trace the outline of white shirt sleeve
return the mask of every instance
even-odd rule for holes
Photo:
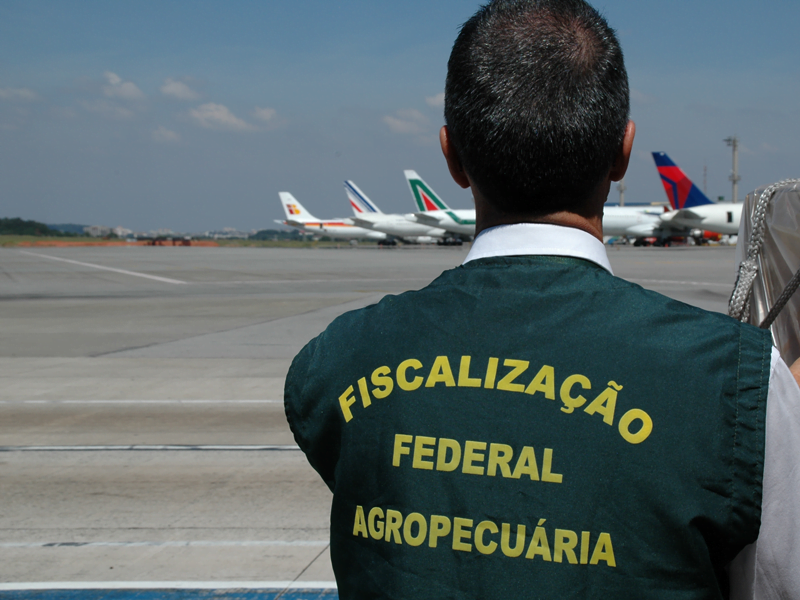
[[[730,565],[731,600],[784,600],[800,598],[800,388],[777,350],[773,348],[766,413],[765,448],[761,528],[756,542],[744,548]]]

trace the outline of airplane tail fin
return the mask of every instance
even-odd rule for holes
[[[287,220],[297,222],[316,221],[317,219],[298,202],[290,192],[279,192],[280,199],[287,218]]]
[[[451,210],[441,199],[422,179],[414,170],[405,170],[404,173],[419,212],[424,212],[440,210]]]
[[[663,152],[652,152],[655,163],[670,204],[674,210],[709,204],[714,204],[686,175],[683,170],[679,167]]]
[[[350,180],[345,180],[344,186],[350,203],[356,216],[360,214],[382,214],[382,211],[356,186],[354,182]]]

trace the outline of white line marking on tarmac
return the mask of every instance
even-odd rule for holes
[[[155,589],[271,589],[337,589],[335,581],[246,581],[140,581],[126,582],[122,581],[110,581],[106,582],[28,582],[0,583],[0,591],[57,590],[96,590]]]
[[[0,549],[39,548],[105,547],[124,548],[131,547],[325,547],[330,543],[326,540],[253,540],[231,541],[207,541],[203,540],[191,541],[173,541],[166,541],[112,542],[113,541],[91,542],[13,542],[0,543]]]
[[[114,451],[276,451],[280,452],[287,451],[298,451],[300,446],[292,445],[86,445],[64,446],[55,445],[51,446],[42,445],[38,446],[0,446],[0,452],[91,452]]]
[[[124,274],[172,284],[186,284],[187,282],[179,280],[152,275],[121,269],[114,268],[95,264],[82,262],[48,255],[24,251],[19,251],[20,253],[32,256],[54,260],[82,266]]]
[[[413,278],[369,278],[347,279],[342,278],[320,279],[305,279],[271,280],[267,279],[261,280],[243,280],[221,281],[195,281],[186,283],[193,285],[217,285],[240,284],[280,284],[311,283],[315,284],[324,283],[364,283],[387,282],[409,282],[430,281],[431,277],[415,277]]]
[[[246,400],[242,399],[226,400],[170,399],[149,400],[135,399],[127,399],[113,400],[109,399],[87,400],[60,400],[44,399],[42,400],[22,400],[18,401],[10,400],[0,400],[0,405],[5,404],[55,404],[88,405],[111,404],[119,405],[132,404],[151,404],[168,405],[172,404],[181,405],[187,405],[198,404],[202,405],[217,404],[283,404],[283,400],[272,399],[256,400]]]
[[[681,285],[704,286],[718,286],[730,288],[732,291],[733,284],[726,283],[706,282],[671,280],[643,279],[630,278],[626,280],[636,283],[664,284],[667,285]]]

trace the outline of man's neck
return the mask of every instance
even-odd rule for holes
[[[542,215],[538,214],[528,215],[521,213],[506,213],[498,210],[484,198],[476,187],[472,186],[476,210],[476,236],[482,231],[494,226],[521,223],[543,223],[575,228],[586,232],[598,239],[603,241],[603,231],[602,227],[603,207],[610,188],[610,181],[603,185],[599,186],[592,198],[580,207],[570,211],[560,211]]]

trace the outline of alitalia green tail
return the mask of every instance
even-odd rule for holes
[[[453,220],[454,223],[463,226],[474,226],[475,222],[474,218],[465,218],[450,208],[414,170],[405,170],[404,173],[406,178],[419,213],[427,213],[435,211],[442,211]]]

